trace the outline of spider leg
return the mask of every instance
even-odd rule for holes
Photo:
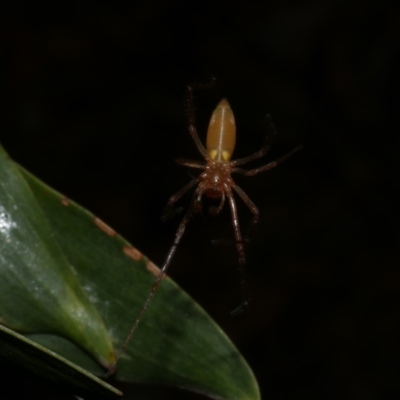
[[[240,187],[236,186],[232,186],[232,187],[245,203],[253,214],[253,218],[249,228],[247,235],[243,239],[244,243],[249,242],[250,238],[252,237],[259,220],[259,210],[255,205]],[[216,239],[212,240],[212,245],[229,245],[233,244],[231,240],[223,238],[224,239]],[[213,216],[216,216],[222,209],[224,204],[221,202],[218,208],[214,214],[213,212]]]
[[[180,190],[170,197],[168,201],[166,206],[165,206],[162,218],[164,221],[168,219],[170,214],[170,211],[174,203],[179,199],[188,191],[200,181],[196,178],[191,181],[181,188]]]
[[[175,160],[177,164],[191,168],[205,169],[206,167],[205,165],[196,161],[194,161],[180,158]]]
[[[246,241],[250,239],[253,234],[256,227],[259,221],[259,211],[257,207],[248,196],[239,186],[236,185],[232,186],[232,187],[239,196],[248,207],[252,213],[253,214],[253,218],[246,238]]]
[[[225,191],[223,191],[222,194],[221,202],[220,203],[217,210],[216,215],[218,215],[222,210],[225,203],[226,195],[225,196]]]
[[[248,292],[246,284],[246,278],[245,267],[246,261],[244,249],[244,244],[240,230],[236,204],[230,187],[226,186],[226,194],[227,194],[231,210],[235,240],[238,254],[240,271],[241,275],[242,295],[242,303],[239,307],[232,311],[231,315],[234,316],[241,314],[248,305],[249,300],[248,296]]]
[[[271,145],[277,134],[274,126],[272,123],[270,115],[267,115],[267,119],[269,127],[272,133],[272,134],[267,136],[265,141],[263,145],[260,150],[249,156],[239,159],[235,160],[231,162],[231,165],[234,166],[242,165],[262,157],[263,156],[267,153]]]
[[[238,173],[242,175],[249,176],[253,176],[265,171],[275,168],[276,166],[284,161],[290,157],[295,153],[303,149],[302,145],[295,147],[292,151],[291,151],[282,157],[275,161],[273,161],[265,165],[251,170],[247,170],[240,168],[234,168],[232,169],[232,173]]]
[[[219,203],[218,207],[212,207],[210,210],[213,217],[217,216],[222,210],[224,206],[226,198],[225,191],[223,191],[222,194],[220,204]]]
[[[195,117],[193,101],[193,90],[192,86],[188,86],[187,89],[189,108],[188,123],[188,127],[190,134],[196,145],[199,151],[206,160],[209,158],[207,152],[198,135],[197,130],[195,126]]]
[[[162,279],[166,273],[174,254],[185,231],[187,225],[191,218],[195,204],[200,201],[204,190],[200,187],[196,189],[196,190],[193,196],[191,204],[180,224],[176,233],[174,242],[167,255],[164,264],[161,269],[141,310],[122,347],[117,355],[113,364],[109,369],[107,373],[107,377],[114,373],[118,361],[138,327],[140,322],[152,299]]]

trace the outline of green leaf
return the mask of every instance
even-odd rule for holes
[[[25,333],[36,332],[47,332],[66,337],[76,342],[97,359],[102,365],[107,366],[114,361],[113,347],[104,323],[97,310],[86,294],[57,242],[45,216],[29,187],[21,175],[16,165],[8,159],[4,150],[0,147],[0,316],[1,323],[17,331]]]
[[[7,359],[9,363],[22,365],[26,369],[38,376],[45,377],[55,385],[64,387],[67,392],[69,388],[72,394],[94,398],[98,398],[119,399],[122,393],[98,378],[78,366],[19,334],[7,328],[0,325],[0,356]]]
[[[131,342],[119,362],[116,375],[117,379],[134,382],[164,384],[176,386],[203,393],[213,398],[226,399],[260,399],[257,383],[251,370],[236,348],[210,317],[168,277],[162,283]],[[154,281],[157,268],[144,256],[104,223],[75,203],[46,186],[20,167],[24,185],[28,184],[37,207],[45,218],[53,239],[76,276],[91,302],[103,319],[115,348],[119,349],[139,312]],[[29,337],[86,369],[98,374],[104,374],[104,370],[83,350],[84,346],[69,336],[39,330]],[[14,196],[16,205],[21,200]],[[0,204],[2,204],[2,195],[0,191]],[[41,272],[46,276],[47,269]],[[18,246],[13,250],[18,253]],[[22,180],[19,174],[17,180]]]

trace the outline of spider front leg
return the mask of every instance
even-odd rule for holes
[[[229,202],[231,211],[234,233],[236,243],[236,247],[238,254],[239,264],[241,276],[242,294],[242,304],[230,313],[234,317],[235,317],[241,314],[248,307],[249,303],[248,290],[247,290],[245,269],[246,259],[244,249],[244,244],[240,230],[236,204],[234,197],[230,187],[226,186],[225,189]]]
[[[251,200],[248,196],[239,186],[236,185],[232,186],[232,187],[239,196],[248,207],[253,215],[253,218],[247,234],[245,238],[245,241],[249,241],[252,236],[259,221],[259,211],[257,207]]]
[[[133,335],[136,331],[142,318],[155,294],[161,281],[167,272],[169,266],[187,226],[191,218],[196,204],[200,202],[204,191],[201,187],[198,187],[193,195],[191,204],[190,206],[178,227],[173,244],[168,253],[164,263],[152,287],[136,320],[122,346],[117,354],[114,362],[107,372],[106,376],[109,377],[115,373],[116,366],[120,358],[124,352]],[[197,180],[193,180],[186,185],[169,200],[175,201],[180,197],[195,184]]]
[[[243,239],[244,243],[248,243],[253,235],[256,227],[259,221],[259,211],[257,207],[251,200],[245,192],[237,185],[233,185],[232,188],[240,197],[243,201],[248,207],[253,215],[251,223],[247,233]],[[223,244],[231,244],[231,242],[225,239],[219,239],[211,241],[214,245]],[[221,200],[221,203],[217,210],[221,211],[223,204]]]
[[[196,178],[191,181],[180,189],[180,190],[170,197],[164,209],[163,214],[161,218],[165,221],[174,216],[177,214],[173,212],[172,207],[176,201],[177,201],[187,192],[200,181]]]

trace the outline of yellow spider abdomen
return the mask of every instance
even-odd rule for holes
[[[222,99],[217,106],[211,117],[208,129],[206,142],[207,152],[211,159],[217,162],[228,162],[231,158],[235,146],[236,136],[236,126],[234,116],[231,107],[226,99]]]

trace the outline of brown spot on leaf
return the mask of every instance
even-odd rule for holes
[[[152,262],[149,260],[147,260],[146,265],[147,270],[151,273],[156,277],[158,277],[161,270]],[[166,274],[165,273],[162,279],[164,279],[166,278]]]
[[[133,246],[124,246],[123,250],[126,255],[136,261],[140,261],[143,257],[143,254]]]
[[[61,204],[65,206],[69,206],[70,202],[70,200],[68,198],[64,197],[61,199]]]
[[[115,230],[110,227],[100,219],[98,217],[94,217],[94,223],[103,231],[108,235],[112,237],[116,236],[117,234]]]

